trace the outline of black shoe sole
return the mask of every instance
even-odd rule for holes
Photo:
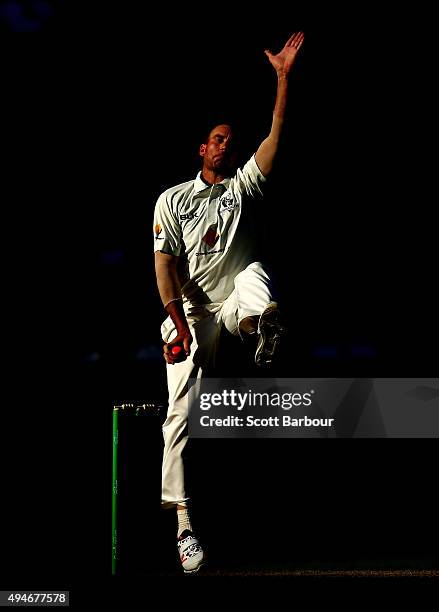
[[[259,328],[260,330],[260,338],[256,352],[255,359],[256,365],[261,366],[270,365],[272,362],[282,337],[286,332],[286,328],[280,323],[280,312],[276,309],[264,315],[262,315]]]

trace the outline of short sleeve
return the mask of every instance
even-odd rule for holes
[[[241,193],[253,198],[261,197],[263,194],[263,188],[267,179],[261,172],[256,162],[255,155],[253,155],[242,169],[238,169],[234,179],[236,183],[236,187]]]
[[[172,255],[179,256],[181,251],[181,229],[177,219],[172,210],[170,200],[164,192],[159,197],[155,206],[153,223],[154,241],[154,252],[159,251]]]

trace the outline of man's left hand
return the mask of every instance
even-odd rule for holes
[[[275,55],[268,50],[264,51],[273,67],[274,67],[278,75],[287,77],[295,61],[298,52],[304,40],[304,32],[299,32],[293,34],[288,40],[281,51]]]

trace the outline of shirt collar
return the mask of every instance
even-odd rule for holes
[[[206,189],[210,189],[212,185],[208,185],[202,180],[201,175],[201,171],[199,171],[195,179],[194,180],[194,193],[197,194]],[[221,182],[216,184],[216,185],[221,184],[225,185],[226,190],[228,187],[231,179],[232,178],[228,177],[221,181]]]

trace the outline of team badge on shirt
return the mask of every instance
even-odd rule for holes
[[[154,229],[155,235],[156,233],[155,239],[157,240],[164,239],[164,238],[159,236],[162,231],[162,229],[160,225],[158,224],[156,224]]]
[[[213,224],[209,226],[209,227],[206,234],[202,237],[203,242],[204,242],[211,248],[215,245],[219,237],[219,235],[217,232],[217,224]]]
[[[220,207],[219,212],[222,213],[220,212],[230,211],[240,206],[238,202],[234,202],[233,198],[230,194],[226,194],[221,198],[220,203]]]

